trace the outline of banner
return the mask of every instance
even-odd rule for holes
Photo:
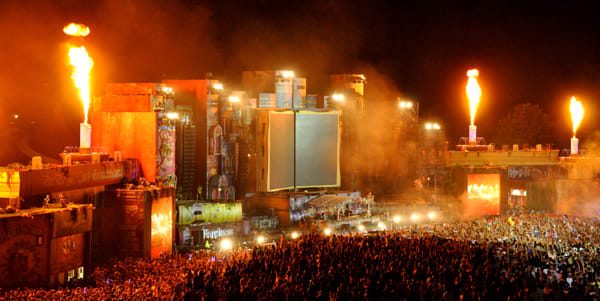
[[[242,218],[242,203],[193,203],[195,204],[183,205],[178,206],[178,213],[179,215],[178,222],[180,224],[216,223],[233,222],[239,222]]]

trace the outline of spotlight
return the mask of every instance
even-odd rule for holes
[[[324,234],[328,236],[331,234],[331,230],[328,228],[327,227],[324,231]]]
[[[258,236],[257,238],[257,242],[260,244],[264,243],[265,239],[264,236]]]
[[[167,114],[167,118],[171,120],[175,120],[180,118],[179,117],[178,113],[174,112],[170,112],[168,113]]]
[[[230,250],[232,248],[232,244],[231,240],[227,239],[223,239],[221,242],[221,249],[226,250]]]
[[[412,102],[408,101],[399,101],[398,104],[401,109],[408,109],[412,108],[413,105]]]
[[[400,217],[398,216],[397,216],[393,217],[394,224],[395,223],[399,223],[400,221]]]
[[[299,237],[299,234],[297,232],[293,232],[291,235],[292,238],[295,239]]]
[[[342,94],[333,94],[332,97],[333,100],[338,101],[344,101],[344,95]]]

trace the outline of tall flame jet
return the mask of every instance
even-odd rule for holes
[[[469,77],[468,82],[466,88],[467,95],[469,100],[471,123],[469,127],[469,145],[477,145],[477,128],[474,124],[474,120],[476,111],[478,106],[481,94],[481,90],[479,86],[475,77],[479,76],[479,71],[476,69],[468,70],[467,75]]]
[[[72,77],[76,86],[79,90],[79,94],[83,104],[84,114],[85,118],[84,123],[80,123],[80,153],[84,153],[89,154],[91,147],[91,126],[88,122],[88,114],[90,106],[90,91],[89,86],[90,72],[93,66],[93,61],[89,56],[84,46],[79,47],[71,46],[69,52],[70,64],[74,67]],[[70,36],[79,37],[86,37],[90,32],[89,28],[81,24],[71,23],[63,28],[64,33]]]
[[[84,46],[79,47],[71,46],[69,50],[70,63],[74,67],[72,77],[76,86],[79,90],[80,97],[83,103],[85,119],[84,123],[87,124],[88,118],[88,113],[90,104],[89,85],[89,75],[93,65],[93,61],[89,56]],[[90,32],[89,28],[81,24],[71,23],[62,29],[67,35],[81,37],[87,36]]]
[[[469,77],[468,82],[466,87],[466,91],[469,99],[470,109],[471,125],[474,125],[474,121],[475,115],[479,102],[481,94],[481,90],[478,84],[476,77],[478,77],[479,73],[478,69],[472,69],[467,71],[467,76]]]
[[[581,102],[576,100],[577,99],[573,96],[571,99],[570,107],[571,117],[573,124],[573,137],[577,136],[576,135],[577,128],[578,128],[582,120],[584,112],[583,109]]]
[[[584,112],[581,102],[576,100],[574,96],[571,98],[570,109],[573,125],[573,136],[571,139],[571,155],[578,155],[578,138],[576,138],[576,132],[582,120]]]

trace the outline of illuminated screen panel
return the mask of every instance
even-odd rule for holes
[[[10,170],[4,171],[0,171],[0,198],[15,198],[19,197],[20,185],[20,179],[19,172]]]
[[[337,111],[321,112],[301,112],[296,115],[296,177],[296,187],[335,187],[340,186],[340,168],[339,163],[340,145],[339,116]]]
[[[242,220],[242,203],[195,203],[190,205],[182,205],[178,206],[178,224],[211,223],[238,222]]]
[[[465,203],[465,214],[468,216],[473,216],[490,214],[491,215],[496,215],[500,213],[500,174],[468,174],[468,180],[467,195],[468,199]]]
[[[165,197],[152,200],[151,219],[151,257],[154,258],[159,256],[164,253],[169,254],[171,253],[173,238],[173,218],[172,205],[173,199],[170,197]]]
[[[294,117],[291,111],[278,112],[276,111],[269,111],[269,137],[268,154],[269,158],[268,175],[268,191],[275,191],[285,189],[289,189],[294,187]]]

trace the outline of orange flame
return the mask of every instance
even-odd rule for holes
[[[574,96],[571,98],[570,109],[573,125],[573,137],[575,137],[577,128],[578,128],[582,120],[584,112],[581,102],[576,100]]]
[[[85,119],[84,123],[87,124],[88,118],[88,113],[90,105],[89,80],[89,73],[93,66],[93,61],[89,56],[84,46],[78,47],[72,46],[69,50],[70,63],[74,68],[72,76],[76,86],[79,90],[80,97],[83,103]],[[62,29],[67,35],[84,37],[88,35],[90,31],[88,27],[81,24],[71,23]]]
[[[84,108],[85,122],[87,125],[89,106],[90,108],[89,77],[90,79],[89,73],[93,66],[93,60],[89,57],[85,47],[71,47],[69,51],[70,62],[72,66],[74,66],[72,77],[74,81],[75,85],[79,90],[80,97],[83,103]]]
[[[90,28],[82,24],[72,23],[71,23],[63,28],[64,33],[70,36],[81,36],[85,37],[86,36],[90,33]]]
[[[469,99],[470,113],[471,121],[471,125],[474,125],[474,121],[475,115],[479,102],[481,94],[481,90],[477,82],[476,78],[479,74],[478,69],[472,69],[467,71],[467,76],[469,77],[468,82],[466,87],[466,91]]]

